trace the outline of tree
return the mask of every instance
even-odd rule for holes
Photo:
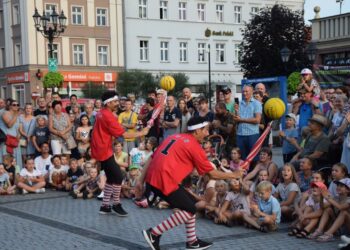
[[[85,98],[98,99],[100,99],[102,95],[102,93],[106,91],[107,89],[105,86],[100,83],[88,82],[84,88],[82,90],[83,93]]]
[[[290,74],[287,80],[288,84],[287,88],[288,92],[288,95],[293,95],[297,92],[297,88],[301,81],[301,76],[299,72],[294,72]]]
[[[306,55],[304,52],[308,38],[302,14],[299,12],[295,12],[284,6],[278,5],[271,7],[267,7],[261,10],[260,14],[256,14],[246,26],[242,33],[243,37],[241,45],[242,52],[241,59],[241,65],[244,72],[244,76],[249,78],[256,77],[261,77],[285,75],[298,70],[303,67],[310,66]],[[281,59],[280,50],[286,46],[291,52],[289,62],[284,65]]]
[[[125,96],[129,93],[134,93],[136,97],[146,97],[149,90],[154,90],[158,86],[152,74],[147,72],[145,72],[138,70],[132,70],[130,71],[126,71],[119,73],[119,77],[117,85],[117,91],[118,91],[120,95],[124,95]]]
[[[43,85],[45,89],[50,88],[55,88],[55,87],[59,88],[61,87],[64,80],[64,78],[62,74],[58,72],[48,72],[44,77],[43,81]]]

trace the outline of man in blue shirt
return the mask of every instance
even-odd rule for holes
[[[242,94],[243,98],[239,105],[235,107],[237,115],[234,116],[234,121],[238,123],[237,140],[237,144],[241,151],[242,155],[242,159],[246,159],[247,156],[250,152],[253,146],[259,137],[259,126],[261,118],[262,112],[262,104],[253,98],[253,87],[249,85],[245,85]]]

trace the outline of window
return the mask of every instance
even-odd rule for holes
[[[169,42],[162,41],[160,44],[160,58],[161,62],[168,62],[169,60]]]
[[[0,68],[4,68],[6,65],[6,61],[5,48],[0,48]]]
[[[12,94],[14,100],[17,100],[20,106],[20,107],[24,107],[25,101],[25,89],[23,84],[15,84],[17,85],[13,85]]]
[[[186,14],[187,8],[187,3],[185,2],[179,2],[179,20],[186,20],[187,18]]]
[[[198,16],[198,20],[202,22],[206,21],[205,20],[205,4],[203,3],[198,3],[197,6]]]
[[[186,42],[180,42],[179,46],[180,48],[180,59],[179,57],[180,62],[187,62],[188,60],[188,50],[187,52],[188,43]]]
[[[16,65],[21,65],[22,63],[21,49],[21,45],[19,44],[15,44],[15,65],[18,66]]]
[[[45,12],[47,16],[50,16],[52,14],[53,10],[54,9],[55,9],[57,13],[57,10],[58,12],[57,5],[53,4],[45,4]],[[50,17],[50,22],[52,22],[52,20]]]
[[[7,87],[6,86],[2,86],[1,89],[1,93],[0,98],[5,99],[8,97],[7,92]]]
[[[74,59],[73,64],[76,65],[84,65],[84,45],[73,45],[73,55]]]
[[[20,12],[19,5],[13,5],[13,25],[21,24],[20,23]]]
[[[53,58],[55,58],[56,59],[58,64],[59,64],[59,49],[58,51],[59,45],[57,43],[53,43],[55,44],[52,44],[53,54]],[[50,46],[48,43],[47,47],[48,45],[48,55],[50,55]]]
[[[259,7],[251,7],[251,15],[255,15],[259,13]]]
[[[100,45],[102,46],[98,46],[98,66],[108,66],[108,46],[104,46]]]
[[[97,8],[96,11],[96,26],[107,26],[107,9],[103,8]]]
[[[139,18],[147,18],[147,0],[139,0]]]
[[[198,43],[198,62],[206,62],[206,44],[204,43]]]
[[[224,63],[225,61],[225,44],[224,44],[218,43],[220,44],[216,44],[216,62],[219,63]]]
[[[168,19],[168,9],[167,11],[168,2],[166,1],[160,1],[160,19]]]
[[[220,4],[216,5],[216,16],[217,22],[223,22],[223,17],[224,5],[218,5]]]
[[[3,27],[3,21],[4,23],[3,18],[3,10],[0,10],[0,29],[4,28]]]
[[[234,23],[239,24],[240,24],[242,20],[241,19],[241,15],[242,7],[240,6],[234,6]]]
[[[140,43],[140,61],[148,61],[149,59],[149,42],[145,40],[141,40]]]
[[[240,62],[241,51],[240,48],[240,44],[235,44],[234,47],[234,62],[235,64],[239,64]]]
[[[82,25],[83,23],[83,8],[78,6],[72,6],[72,24],[78,25]]]

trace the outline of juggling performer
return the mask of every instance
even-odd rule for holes
[[[228,179],[239,178],[242,176],[242,172],[225,173],[214,169],[213,164],[208,160],[204,151],[201,146],[202,141],[209,135],[209,125],[205,118],[199,117],[193,117],[188,122],[188,133],[171,135],[157,148],[150,160],[146,163],[141,177],[136,187],[141,190],[145,182],[147,187],[156,195],[168,202],[172,208],[178,209],[168,218],[155,227],[143,231],[144,238],[152,249],[156,250],[160,249],[159,242],[163,233],[181,224],[185,224],[187,238],[186,249],[204,249],[208,248],[213,244],[201,240],[197,238],[195,230],[196,215],[195,198],[187,192],[181,184],[184,178],[191,174],[195,168],[200,175],[208,174],[211,179]]]
[[[123,128],[119,123],[115,111],[117,110],[118,102],[118,94],[114,91],[105,91],[102,96],[102,101],[104,106],[96,115],[96,119],[93,131],[92,130],[91,151],[92,157],[101,162],[101,169],[105,171],[107,181],[104,190],[104,195],[102,205],[100,208],[100,214],[112,213],[112,209],[119,216],[127,216],[128,214],[122,207],[120,200],[121,185],[123,178],[121,170],[115,160],[112,149],[113,137],[117,138],[121,136],[125,138],[135,138],[147,135],[149,127],[144,128],[142,131],[132,132],[125,132]],[[113,195],[113,204],[111,208],[110,204],[110,200]]]

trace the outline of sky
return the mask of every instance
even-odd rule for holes
[[[314,6],[320,6],[321,10],[319,14],[320,14],[320,17],[324,17],[328,16],[337,15],[340,13],[340,4],[335,1],[337,0],[306,0],[305,3],[305,23],[310,24],[309,20],[314,18],[315,14],[313,10]],[[343,0],[342,5],[342,14],[350,12],[350,0]]]

